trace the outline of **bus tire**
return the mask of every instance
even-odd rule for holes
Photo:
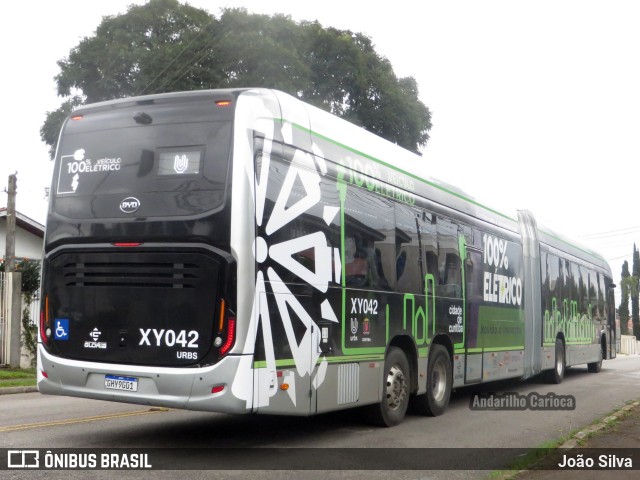
[[[603,359],[603,350],[602,346],[600,346],[599,351],[599,360],[595,362],[592,362],[587,364],[589,374],[590,373],[597,373],[601,371]]]
[[[452,388],[452,366],[450,357],[447,350],[444,346],[435,343],[431,348],[428,361],[427,372],[427,393],[412,398],[412,408],[415,413],[431,416],[438,416],[444,413],[448,407]]]
[[[566,369],[566,364],[565,351],[564,344],[560,338],[557,338],[555,344],[555,353],[554,368],[546,372],[546,378],[549,383],[556,384],[560,384],[563,380]]]
[[[389,349],[385,359],[382,383],[382,398],[381,402],[370,406],[367,411],[369,420],[376,425],[384,427],[391,427],[400,423],[403,419],[407,410],[410,395],[411,375],[408,361],[405,354],[400,348],[391,346]]]

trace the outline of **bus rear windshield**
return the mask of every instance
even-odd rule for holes
[[[61,139],[56,160],[53,189],[53,209],[57,213],[70,218],[83,219],[97,218],[146,217],[190,216],[221,208],[225,198],[232,131],[231,112],[218,113],[214,102],[190,102],[176,104],[128,105],[107,110],[85,111],[68,121]]]

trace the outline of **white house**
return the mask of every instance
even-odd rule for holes
[[[38,260],[42,260],[43,243],[45,227],[36,221],[18,212],[16,222],[15,253],[16,260],[19,261],[24,258]],[[0,258],[4,259],[6,248],[7,212],[7,208],[0,208]]]
[[[16,220],[15,251],[16,263],[23,259],[42,260],[43,243],[45,228],[42,224],[18,212]],[[10,298],[6,293],[6,285],[0,285],[0,364],[9,363],[9,356],[10,348],[9,341],[10,331],[9,326]],[[6,249],[7,217],[7,208],[0,208],[0,259],[4,260]],[[21,347],[20,363],[23,368],[32,365],[32,356],[26,348]],[[30,306],[30,315],[33,322],[37,318],[39,310],[39,301],[34,301]],[[1,283],[7,281],[0,279]]]

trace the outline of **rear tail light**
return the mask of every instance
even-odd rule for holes
[[[236,319],[234,314],[226,308],[226,303],[224,299],[221,299],[220,302],[218,324],[218,329],[216,337],[214,341],[214,346],[219,349],[219,356],[222,357],[228,353],[228,352],[233,346],[235,342],[236,330]]]
[[[226,341],[220,349],[220,355],[223,356],[226,354],[233,345],[235,340],[235,332],[236,322],[235,318],[231,317],[227,319],[227,337]]]
[[[40,337],[42,341],[47,346],[52,333],[51,328],[49,314],[49,298],[46,294],[40,314]]]

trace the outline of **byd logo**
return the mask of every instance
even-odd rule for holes
[[[136,212],[140,206],[140,202],[137,198],[133,197],[128,197],[121,201],[120,206],[120,210],[124,213],[130,214]]]

